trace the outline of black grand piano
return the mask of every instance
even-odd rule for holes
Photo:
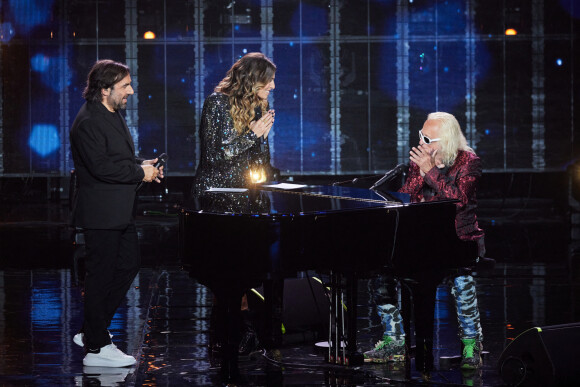
[[[331,274],[333,288],[345,290],[347,305],[356,305],[357,280],[378,273],[388,273],[406,282],[410,286],[404,286],[403,299],[408,301],[412,295],[415,321],[416,369],[429,372],[433,365],[432,350],[433,318],[436,287],[445,275],[455,268],[472,265],[478,256],[475,243],[459,241],[454,228],[456,202],[452,200],[422,203],[409,203],[407,195],[394,193],[388,194],[362,188],[339,186],[304,186],[294,189],[281,189],[279,185],[256,187],[243,192],[207,192],[185,204],[181,209],[179,235],[181,258],[190,269],[190,274],[212,290],[229,326],[221,327],[228,331],[232,346],[223,350],[225,373],[235,372],[237,349],[235,320],[240,308],[240,298],[246,289],[264,284],[266,308],[271,313],[272,327],[279,326],[281,302],[281,282],[299,272],[312,270]],[[336,342],[346,341],[345,354],[336,356],[331,360],[348,366],[363,362],[356,343],[356,307],[347,308],[346,334]],[[279,330],[273,328],[268,334],[268,346],[277,346],[281,341]],[[410,332],[411,307],[403,307],[405,331]]]

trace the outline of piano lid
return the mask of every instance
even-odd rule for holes
[[[206,192],[188,202],[182,207],[181,211],[227,215],[256,216],[294,216],[318,214],[340,211],[360,210],[378,208],[398,207],[409,201],[407,194],[393,193],[391,197],[366,189],[353,187],[333,186],[313,186],[309,185],[299,189],[284,190],[273,188],[262,187],[241,192]]]

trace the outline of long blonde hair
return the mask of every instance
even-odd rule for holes
[[[276,70],[275,64],[263,54],[258,52],[247,54],[234,63],[225,76],[215,88],[214,91],[223,93],[229,97],[230,107],[230,113],[234,123],[234,127],[239,134],[243,133],[248,127],[250,123],[255,117],[255,109],[259,106],[264,113],[268,108],[268,101],[260,99],[257,94],[259,90],[266,86],[273,78]]]
[[[440,148],[439,152],[445,165],[450,167],[454,163],[459,150],[467,151],[475,154],[475,151],[467,145],[467,141],[456,118],[451,114],[443,112],[435,112],[428,115],[427,120],[435,120],[439,122],[439,128]]]

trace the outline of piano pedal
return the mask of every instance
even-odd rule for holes
[[[343,357],[342,355],[338,355],[335,359],[334,355],[331,355],[332,361],[333,359],[332,363],[335,364],[340,365],[344,365],[345,359],[348,359]]]
[[[327,359],[326,359],[328,363],[346,366],[356,366],[364,364],[365,360],[363,354],[358,352],[353,353],[345,355],[340,354],[336,357],[334,354],[330,354]]]
[[[364,364],[365,360],[363,354],[358,352],[354,352],[356,353],[352,353],[344,355],[339,355],[334,364],[337,364],[342,365],[347,367],[352,366],[358,366]]]
[[[340,355],[339,356],[335,358],[334,355],[331,355],[330,358],[329,363],[333,364],[349,366],[349,357],[347,356],[344,357]]]
[[[321,341],[316,343],[315,344],[315,348],[319,350],[323,351],[323,353],[328,354],[325,359],[328,363],[335,364],[343,364],[342,355],[343,351],[346,347],[346,343],[343,341],[341,341],[341,347],[342,348],[338,349],[339,355],[335,356],[336,352],[336,348],[333,342],[330,347],[328,341]]]
[[[344,357],[344,358],[340,356],[339,355],[338,364],[348,366],[348,357]]]

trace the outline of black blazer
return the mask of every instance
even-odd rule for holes
[[[86,102],[81,108],[70,130],[70,142],[76,177],[78,182],[78,190],[72,207],[71,224],[76,227],[96,229],[123,229],[132,221],[137,185],[144,177],[144,172],[140,166],[141,160],[136,158],[133,140],[123,118],[119,112],[112,113],[101,103]]]

